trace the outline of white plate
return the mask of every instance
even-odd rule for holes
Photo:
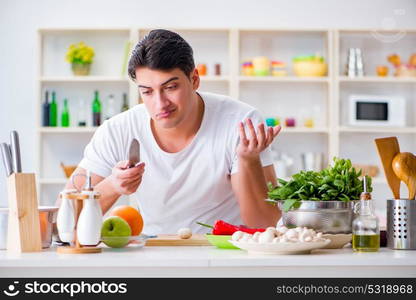
[[[230,243],[241,249],[248,251],[248,253],[257,254],[309,254],[312,250],[316,249],[323,248],[331,242],[329,239],[326,239],[322,241],[312,242],[302,242],[294,243],[290,242],[270,243],[265,244],[255,243],[251,243],[229,240]]]
[[[352,237],[352,234],[323,234],[322,237],[328,239],[332,241],[324,248],[329,249],[338,249],[342,248],[351,241]]]
[[[117,237],[111,236],[101,237],[102,245],[105,245],[107,248],[118,249],[129,247],[140,248],[144,247],[145,243],[146,243],[147,239],[152,238],[157,236],[150,236],[143,234],[134,236]],[[123,244],[127,241],[129,243],[124,246],[119,248],[114,248],[107,246],[104,242],[104,241],[111,242],[121,242],[119,243]]]

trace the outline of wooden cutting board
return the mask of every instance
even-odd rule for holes
[[[182,239],[176,234],[160,234],[155,238],[151,238],[146,241],[146,246],[207,246],[211,245],[207,239],[206,238],[204,234],[193,234],[191,238],[187,239]]]

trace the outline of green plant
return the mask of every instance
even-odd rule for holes
[[[362,172],[355,169],[349,159],[342,159],[334,158],[334,164],[319,172],[311,171],[302,171],[292,176],[291,180],[287,181],[279,178],[277,186],[273,186],[270,182],[268,186],[269,191],[268,194],[269,199],[276,200],[285,200],[283,204],[283,211],[287,211],[293,208],[298,208],[301,204],[301,200],[324,201],[343,201],[358,200],[363,189],[363,185],[360,179]],[[368,193],[372,191],[371,178],[366,176]]]
[[[79,42],[78,44],[74,44],[70,45],[66,54],[66,60],[71,63],[84,64],[88,64],[92,63],[95,53],[93,48],[87,45],[83,42]]]

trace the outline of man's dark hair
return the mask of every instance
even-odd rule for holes
[[[157,29],[149,32],[142,40],[138,42],[133,51],[128,64],[128,74],[134,81],[136,78],[135,70],[139,67],[146,67],[155,70],[171,70],[177,68],[181,69],[188,77],[194,69],[195,65],[193,57],[193,51],[190,45],[177,33],[162,29]]]

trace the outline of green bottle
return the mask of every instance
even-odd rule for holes
[[[123,93],[123,101],[121,111],[123,112],[128,110],[129,109],[129,105],[127,99],[127,94],[125,93]]]
[[[61,126],[64,127],[69,127],[70,125],[70,118],[68,106],[68,100],[66,99],[64,99],[64,107],[61,116]]]
[[[98,91],[95,91],[95,94],[92,106],[93,116],[93,126],[100,126],[101,124],[101,103],[99,97]]]
[[[52,93],[52,102],[50,103],[49,116],[49,126],[56,127],[57,125],[57,121],[58,117],[57,114],[58,112],[56,98],[56,94],[54,90]]]

